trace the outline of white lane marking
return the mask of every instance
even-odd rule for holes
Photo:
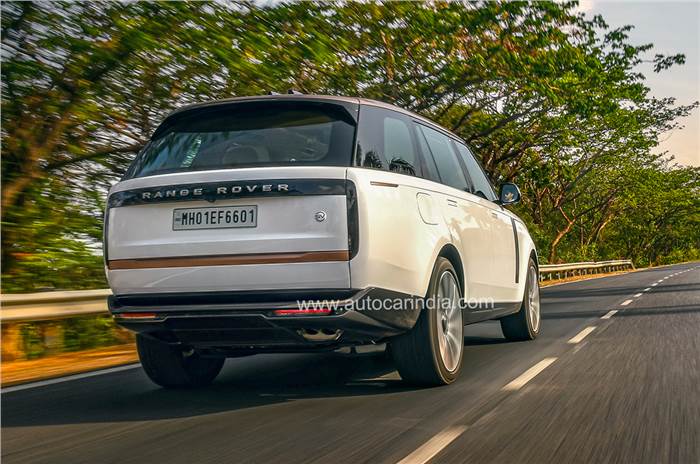
[[[648,287],[644,289],[643,292],[647,292],[647,291],[651,290],[651,287]]]
[[[582,330],[568,341],[569,344],[576,344],[580,342],[588,335],[596,329],[596,326],[588,326]]]
[[[642,294],[643,293],[638,293],[632,296],[635,298],[637,298],[641,296]]]
[[[653,287],[659,285],[657,284],[659,283],[654,283],[650,285]]]
[[[626,306],[630,304],[633,300],[629,299],[627,300],[626,300],[619,305],[623,306]]]
[[[423,464],[427,462],[462,434],[467,428],[467,426],[461,425],[454,425],[446,428],[433,437],[406,457],[401,460],[398,464]]]
[[[124,371],[139,368],[142,366],[138,363],[136,364],[132,364],[82,373],[51,379],[13,386],[7,387],[0,390],[3,394],[18,391],[30,389],[76,380],[112,373]]]
[[[546,358],[536,364],[519,376],[503,387],[502,390],[509,391],[513,391],[518,390],[540,373],[551,364],[557,360],[556,356],[550,358]]]
[[[602,315],[601,319],[609,319],[615,314],[619,311],[617,310],[611,310],[603,316]]]

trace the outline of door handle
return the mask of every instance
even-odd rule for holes
[[[457,207],[458,205],[456,201],[449,199],[447,199],[447,202],[449,206]]]
[[[491,211],[491,216],[495,218],[498,218],[498,213],[494,211]]]

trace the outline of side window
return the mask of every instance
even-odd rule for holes
[[[360,121],[357,146],[354,165],[362,167],[386,170],[403,174],[418,176],[423,176],[417,152],[411,132],[411,120],[398,113],[367,105],[360,108]]]
[[[456,154],[452,148],[450,140],[447,136],[435,130],[425,126],[419,125],[420,131],[423,135],[430,151],[435,161],[442,183],[458,189],[464,191],[469,189],[469,184],[460,165]]]
[[[497,198],[483,170],[473,155],[466,146],[460,143],[456,143],[457,148],[467,169],[470,178],[474,186],[472,193],[492,201]]]
[[[411,136],[410,127],[406,121],[389,116],[384,118],[383,134],[384,150],[385,156],[389,162],[389,167],[391,171],[397,171],[416,176],[418,167],[416,152]]]
[[[413,127],[415,138],[417,142],[423,163],[423,166],[425,174],[425,178],[440,183],[442,183],[435,160],[427,144],[426,140],[421,131],[421,125],[414,121]]]

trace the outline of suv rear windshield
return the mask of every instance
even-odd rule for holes
[[[152,139],[138,155],[126,173],[124,179],[178,172],[250,167],[308,165],[321,166],[349,166],[351,161],[355,123],[343,107],[327,103],[303,102],[256,102],[252,103],[241,103],[196,109],[172,116],[159,127]]]

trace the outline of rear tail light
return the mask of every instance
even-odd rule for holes
[[[109,204],[109,200],[105,208],[105,213],[103,223],[103,238],[102,242],[103,248],[103,255],[104,265],[107,266],[108,262],[108,240],[109,218],[110,213]]]
[[[350,254],[349,259],[353,259],[357,254],[359,247],[359,221],[357,191],[354,183],[350,180],[346,180],[345,192],[346,192],[347,217],[348,235],[348,246]]]
[[[327,315],[332,313],[332,310],[329,308],[315,308],[311,309],[282,309],[274,310],[272,314],[279,316],[309,315]]]
[[[147,320],[158,319],[159,317],[157,313],[147,312],[130,312],[126,313],[115,314],[114,317],[119,319],[134,320]]]

